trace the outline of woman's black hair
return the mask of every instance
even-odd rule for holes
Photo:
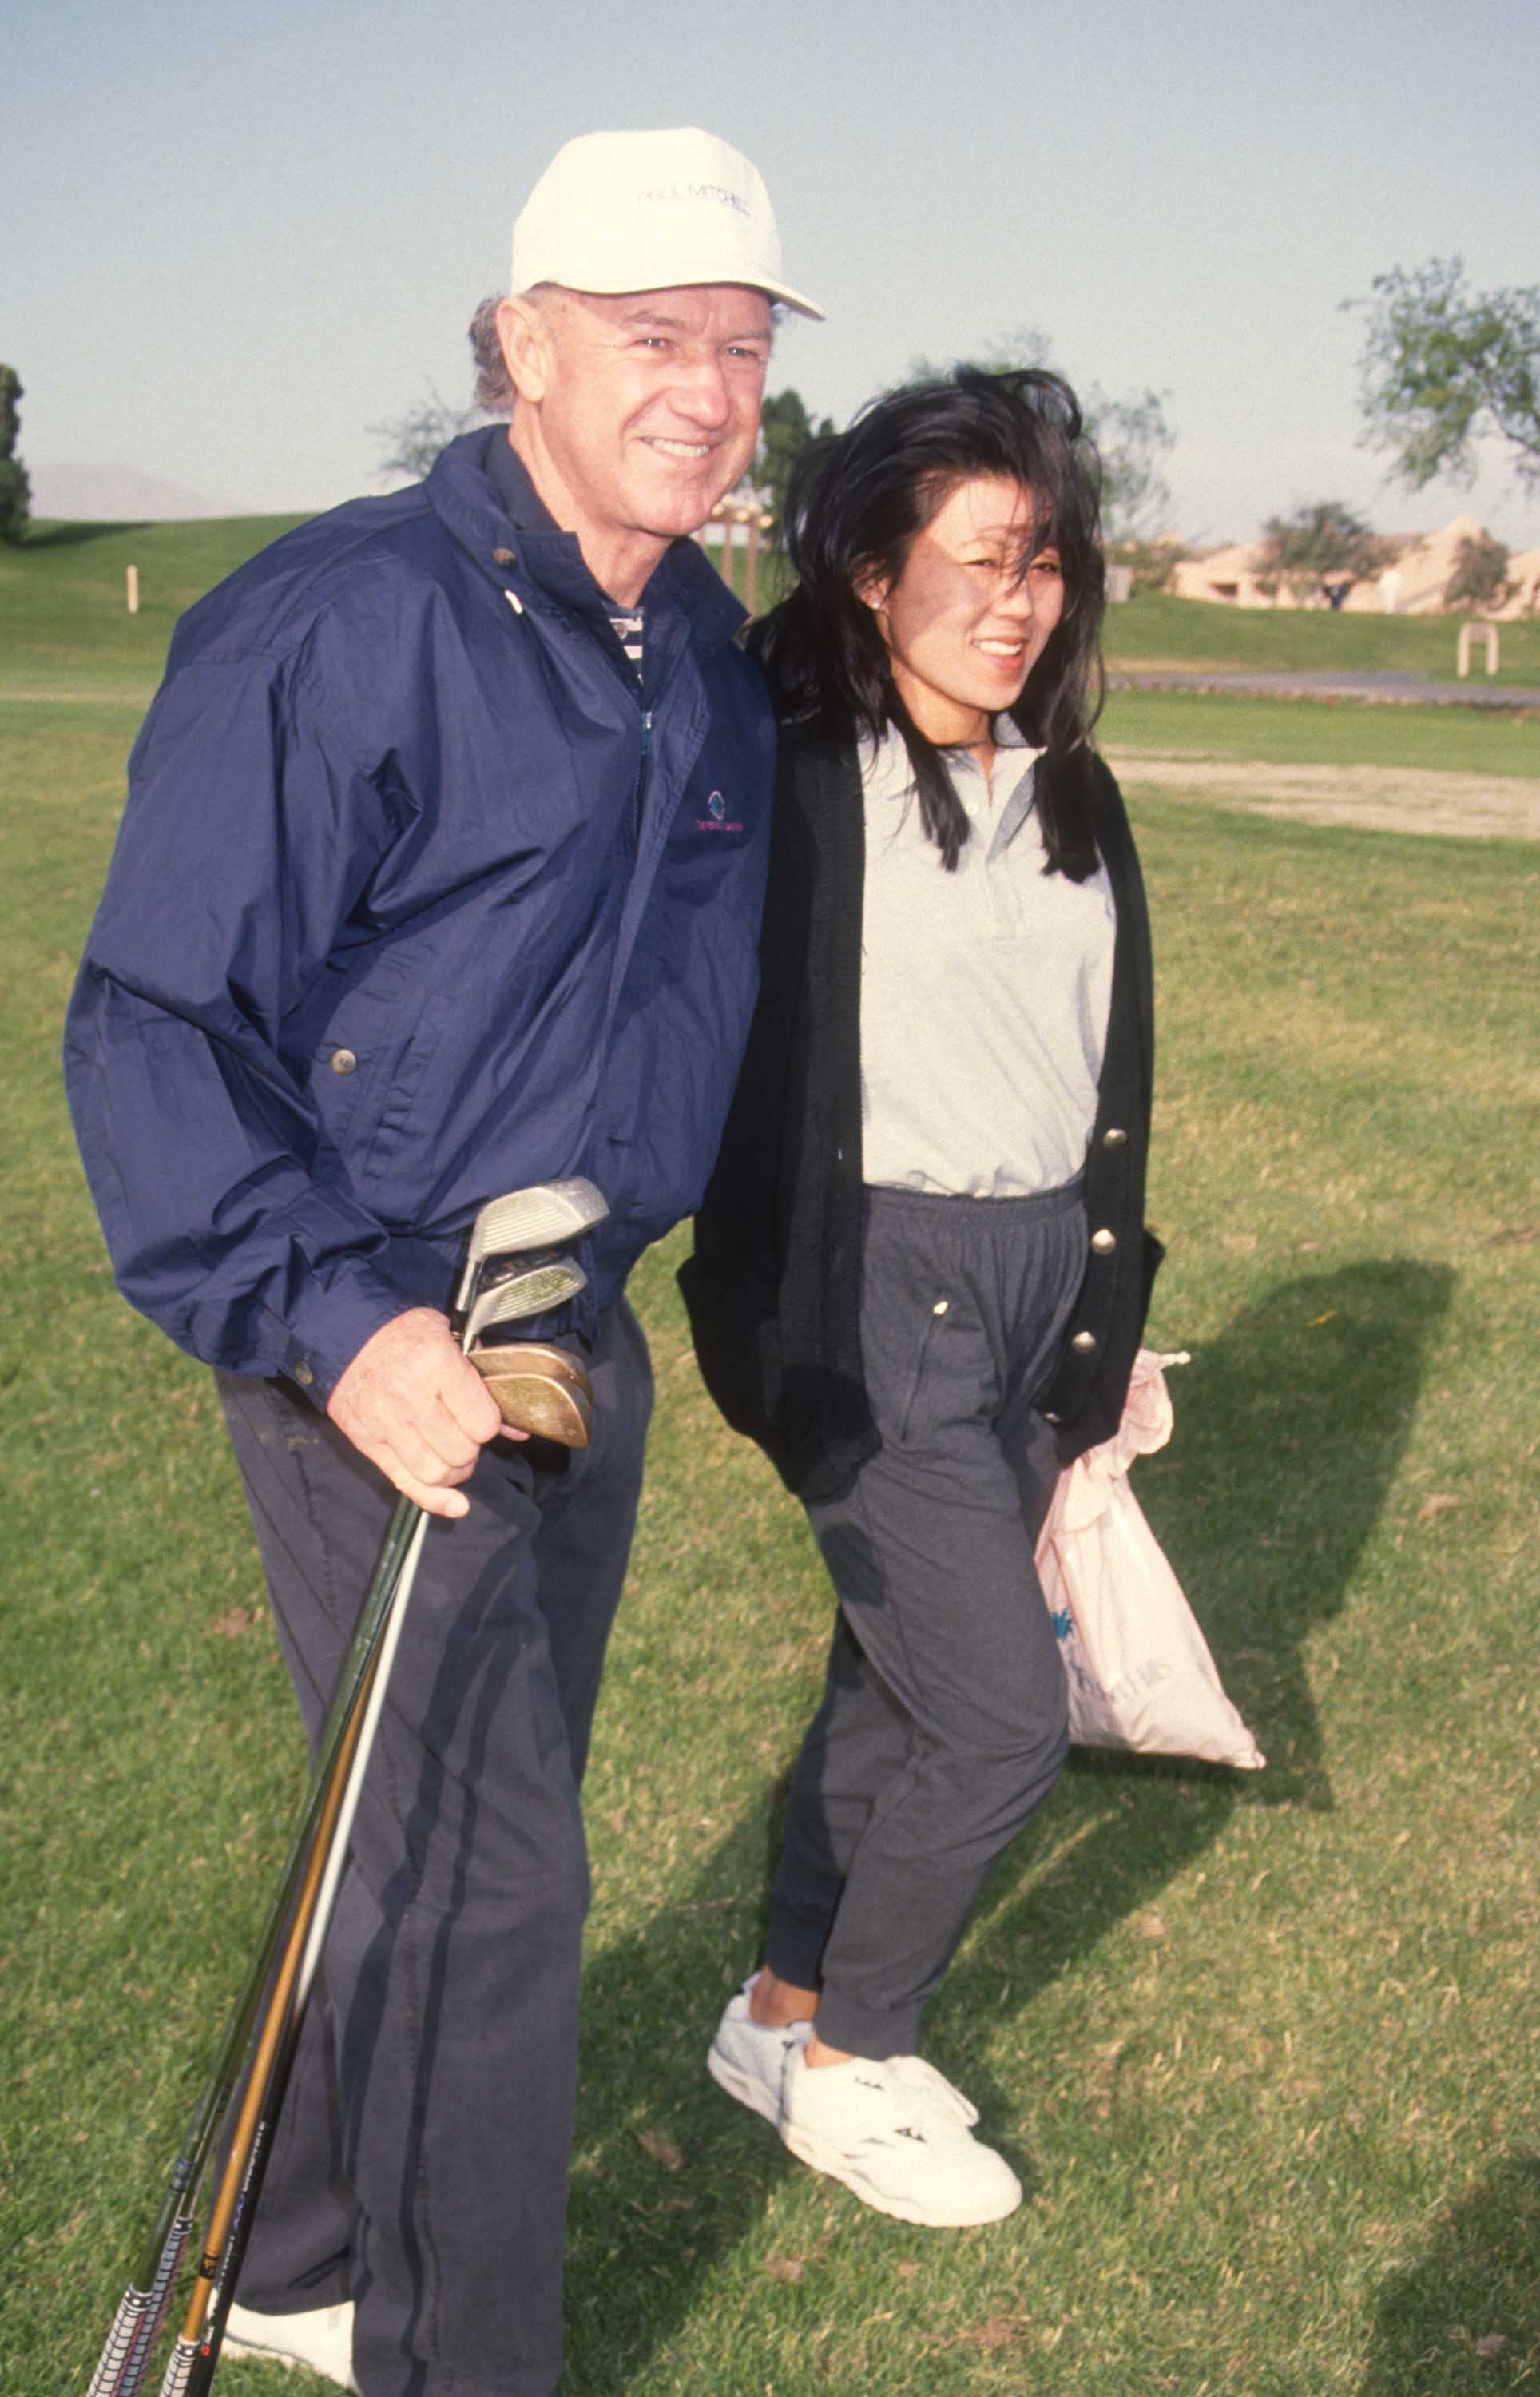
[[[1031,550],[1056,548],[1064,578],[1064,609],[1012,713],[1028,738],[1046,752],[1038,768],[1037,800],[1050,870],[1082,881],[1097,863],[1092,827],[1090,733],[1104,697],[1100,643],[1106,578],[1099,536],[1100,467],[1073,392],[1061,377],[1042,368],[993,372],[961,366],[949,376],[897,388],[866,406],[843,434],[811,444],[797,460],[788,495],[784,535],[797,586],[768,620],[755,643],[786,722],[859,730],[876,742],[891,722],[904,740],[913,771],[923,827],[951,871],[970,826],[941,751],[916,727],[894,682],[889,654],[872,608],[857,596],[857,586],[896,582],[913,542],[960,483],[979,476],[1004,478],[1029,490],[1035,509]]]

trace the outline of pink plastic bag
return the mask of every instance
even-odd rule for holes
[[[1078,1745],[1188,1756],[1247,1769],[1260,1769],[1266,1761],[1226,1692],[1184,1593],[1128,1484],[1127,1472],[1135,1456],[1159,1450],[1170,1439],[1174,1417],[1163,1369],[1187,1358],[1139,1350],[1122,1422],[1113,1438],[1082,1456],[1061,1473],[1039,1543],[1036,1561],[1069,1681],[1070,1739]]]

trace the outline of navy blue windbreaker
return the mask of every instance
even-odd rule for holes
[[[696,1206],[714,1158],[754,1000],[774,764],[774,729],[757,670],[732,643],[743,611],[693,543],[674,543],[647,584],[644,681],[629,666],[575,538],[553,529],[534,500],[521,526],[504,513],[485,469],[497,426],[453,442],[421,486],[349,504],[286,535],[199,603],[178,626],[164,683],[132,754],[128,807],[69,1012],[64,1062],[75,1128],[122,1292],[188,1351],[234,1372],[307,1376],[318,1404],[372,1332],[408,1305],[446,1303],[463,1228],[486,1198],[552,1177],[589,1173],[613,1211],[585,1252],[596,1306],[612,1303],[639,1251]]]

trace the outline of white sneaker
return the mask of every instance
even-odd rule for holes
[[[303,2365],[357,2396],[358,2385],[352,2375],[353,2304],[349,2302],[290,2314],[264,2314],[232,2303],[228,2315],[221,2351],[226,2355],[257,2358],[289,2367]]]
[[[1022,2187],[1004,2159],[971,2136],[977,2111],[941,2075],[917,2056],[810,2068],[800,2050],[787,2058],[783,2081],[780,2136],[790,2150],[813,2168],[838,2178],[876,2210],[925,2227],[962,2227],[991,2222],[1012,2214],[1022,2202]]]
[[[754,2022],[750,2012],[750,1995],[758,1975],[751,1976],[725,2008],[707,2059],[708,2070],[721,2087],[779,2129],[782,2117],[781,2089],[788,2059],[804,2045],[813,2027],[808,2021],[766,2028]]]

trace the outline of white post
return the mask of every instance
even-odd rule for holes
[[[1461,625],[1457,639],[1456,670],[1459,678],[1467,678],[1469,673],[1470,650],[1474,637],[1479,634],[1483,636],[1485,645],[1486,671],[1490,677],[1498,672],[1499,653],[1497,626],[1491,623],[1475,623],[1468,620]]]
[[[126,569],[126,603],[127,612],[132,615],[138,614],[139,609],[139,570],[136,565],[129,565]]]

